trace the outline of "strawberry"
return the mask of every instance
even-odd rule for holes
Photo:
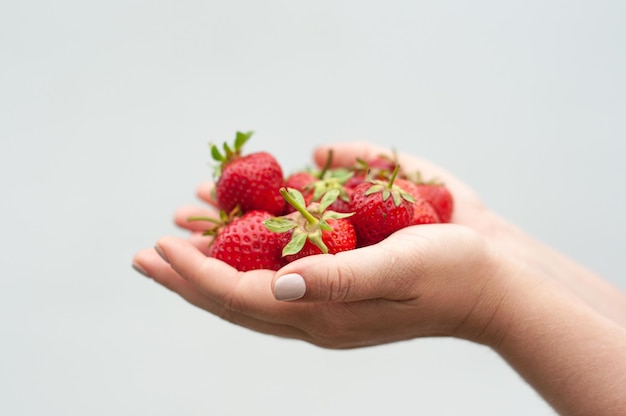
[[[430,202],[429,202],[421,196],[418,185],[412,182],[407,179],[397,178],[394,183],[408,193],[415,199],[414,206],[414,214],[410,225],[428,224],[441,222],[438,214]]]
[[[287,177],[283,187],[295,189],[303,193],[311,191],[314,183],[318,180],[314,173],[307,170],[302,170],[304,171],[299,171],[292,174]]]
[[[420,196],[429,202],[438,214],[441,222],[445,223],[450,222],[454,207],[454,200],[448,188],[442,184],[419,184],[418,188]]]
[[[377,243],[398,230],[410,225],[414,215],[414,197],[393,183],[400,167],[396,167],[389,181],[376,180],[362,183],[354,189],[350,209],[354,214],[350,219],[354,226],[357,234],[357,240],[360,247],[366,246]]]
[[[347,169],[339,168],[331,169],[330,166],[332,162],[333,152],[331,148],[325,165],[321,171],[317,173],[309,171],[303,171],[297,172],[289,176],[285,182],[285,187],[295,189],[301,192],[305,198],[306,205],[314,201],[319,202],[324,194],[329,191],[335,189],[340,191],[338,197],[328,209],[339,212],[348,213],[351,192],[351,188],[347,188],[343,185],[353,176],[353,172]],[[295,208],[287,203],[285,213],[295,212]]]
[[[334,254],[356,248],[356,231],[351,223],[347,218],[352,214],[346,213],[338,213],[327,209],[335,200],[339,194],[339,190],[331,190],[324,195],[319,203],[312,203],[306,206],[304,198],[300,192],[294,189],[281,188],[281,193],[286,201],[297,210],[294,213],[280,217],[270,219],[265,221],[266,227],[275,232],[289,236],[290,240],[285,246],[282,253],[286,261],[290,262],[303,257],[316,254]]]
[[[253,210],[245,213],[240,217],[233,218],[229,223],[218,229],[215,237],[210,246],[210,256],[223,261],[240,271],[246,271],[258,269],[264,269],[277,270],[284,265],[285,261],[282,257],[282,249],[288,241],[286,236],[272,232],[265,227],[264,221],[274,217],[270,213],[260,210]],[[209,230],[204,234],[210,234]],[[197,220],[202,218],[194,218]]]
[[[433,207],[437,213],[442,223],[450,222],[454,207],[454,199],[449,189],[440,181],[436,179],[425,181],[420,172],[416,172],[413,177],[409,179],[417,185],[417,192],[420,197],[428,201]]]
[[[353,173],[348,170],[339,168],[332,170],[327,170],[322,178],[313,183],[313,201],[320,201],[324,194],[332,190],[338,190],[338,195],[335,201],[327,208],[333,211],[345,213],[349,213],[349,205],[352,193],[352,188],[347,188],[344,184],[352,177]]]
[[[342,185],[352,173],[342,170],[332,170],[327,172],[327,177],[324,179],[318,179],[309,172],[304,171],[295,173],[289,176],[285,181],[285,187],[297,190],[303,195],[307,207],[312,202],[319,202],[322,196],[327,192],[334,189],[338,190],[339,194],[337,198],[328,209],[339,212],[348,213],[349,209],[350,196],[352,193],[352,188],[346,188]],[[297,211],[291,204],[286,204],[284,213],[286,214]]]
[[[325,253],[330,254],[335,254],[344,251],[351,250],[356,248],[356,235],[354,227],[348,219],[328,219],[327,223],[330,228],[321,230],[321,239],[326,247],[326,252],[309,239],[306,240],[302,248],[294,254],[286,254],[285,258],[287,262],[291,262],[303,257],[312,255]]]
[[[219,209],[229,212],[239,206],[242,212],[254,210],[261,210],[266,211],[273,215],[279,215],[283,213],[285,202],[279,191],[283,184],[283,173],[281,167],[273,155],[266,152],[258,152],[242,156],[242,147],[250,138],[252,132],[245,133],[237,132],[233,150],[224,142],[224,154],[220,154],[218,147],[212,144],[211,151],[213,158],[220,163],[217,173],[218,178],[215,185],[215,195]]]
[[[395,169],[398,164],[397,161],[397,156],[394,151],[392,156],[381,154],[374,157],[368,160],[367,164],[371,170],[376,170],[380,172],[386,172],[387,175],[391,175]]]
[[[371,180],[385,180],[389,179],[397,165],[395,152],[392,158],[386,155],[379,155],[367,160],[357,158],[356,163],[351,169],[354,175],[344,184],[347,188],[353,188],[363,182]]]

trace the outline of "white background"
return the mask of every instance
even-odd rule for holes
[[[626,130],[626,7],[624,1],[326,1],[161,1],[5,0],[0,3],[0,268],[0,413],[4,415],[310,415],[381,414],[550,415],[552,410],[496,355],[484,347],[452,339],[425,339],[360,350],[330,351],[243,330],[195,308],[130,268],[132,254],[167,234],[186,235],[172,225],[172,214],[180,204],[195,203],[195,185],[210,177],[208,142],[231,140],[236,130],[256,130],[247,151],[268,150],[275,154],[287,172],[310,164],[310,152],[319,143],[360,139],[427,157],[448,169],[474,187],[492,209],[626,290],[622,253],[626,243],[624,141]]]

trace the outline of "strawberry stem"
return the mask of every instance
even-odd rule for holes
[[[221,223],[223,222],[219,220],[214,218],[201,216],[192,216],[187,218],[187,221],[191,222],[194,221],[205,221],[220,225]]]
[[[284,199],[304,217],[309,225],[314,225],[319,222],[306,208],[293,197],[285,187],[280,188],[280,192]]]
[[[393,172],[388,184],[388,188],[391,189],[393,188],[393,185],[396,178],[399,172],[400,166],[398,165],[396,165]]]
[[[318,179],[323,179],[328,171],[330,169],[333,158],[333,150],[331,147],[328,152],[328,156],[324,165],[321,171],[318,176]]]

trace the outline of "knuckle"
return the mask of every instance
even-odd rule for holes
[[[330,268],[325,277],[325,285],[327,289],[327,301],[332,302],[343,302],[350,298],[350,295],[356,281],[356,275],[353,269],[348,265],[338,263],[335,258],[334,266]]]

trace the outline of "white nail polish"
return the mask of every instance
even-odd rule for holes
[[[299,299],[303,297],[306,291],[306,285],[302,276],[295,274],[287,274],[280,277],[276,280],[274,290],[274,296],[276,300],[285,301],[289,301]]]

